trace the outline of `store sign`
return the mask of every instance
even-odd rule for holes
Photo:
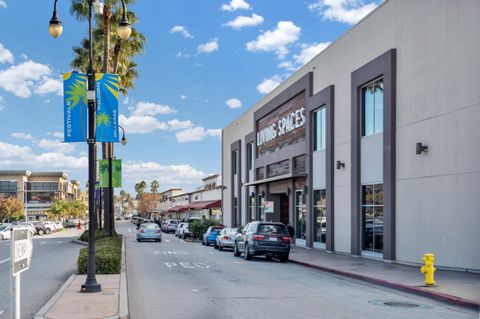
[[[257,146],[260,146],[271,141],[275,140],[276,138],[288,133],[305,125],[305,108],[303,107],[285,116],[276,122],[273,123],[259,132],[257,132]]]
[[[12,276],[16,276],[30,267],[31,260],[33,248],[31,234],[27,228],[12,228],[12,243],[11,252],[12,272]]]
[[[264,212],[265,213],[273,213],[274,211],[274,201],[265,201]]]

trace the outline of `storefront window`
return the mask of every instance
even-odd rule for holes
[[[322,150],[326,148],[326,108],[324,107],[314,112],[314,151]]]
[[[367,136],[383,132],[383,79],[379,79],[375,81],[362,88],[362,136]]]
[[[250,197],[250,208],[250,220],[252,221],[256,220],[255,202],[255,195],[253,192]]]
[[[264,212],[265,202],[265,198],[263,194],[259,194],[258,197],[258,211],[259,221],[263,221],[264,219]]]
[[[248,171],[252,170],[253,168],[254,159],[253,154],[254,156],[253,149],[253,143],[249,143],[247,146],[247,167]]]
[[[297,190],[295,193],[295,198],[296,220],[296,238],[302,239],[306,239],[306,208],[304,194],[303,190]]]
[[[232,153],[232,171],[233,175],[236,175],[237,173],[237,152],[235,151],[233,152]]]
[[[326,192],[325,188],[320,190],[315,190],[314,193],[313,211],[314,213],[314,241],[326,244],[326,230],[327,226],[326,215]]]
[[[363,250],[378,253],[383,253],[383,184],[374,184],[370,185],[362,185],[362,213],[363,235]]]
[[[27,203],[30,204],[45,204],[52,203],[55,198],[55,192],[37,192],[29,191],[27,194]]]

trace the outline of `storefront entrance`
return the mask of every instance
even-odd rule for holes
[[[280,194],[280,222],[284,223],[286,225],[290,222],[289,215],[289,198],[286,194],[282,194],[281,196]]]

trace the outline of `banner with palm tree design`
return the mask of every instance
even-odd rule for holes
[[[119,142],[118,115],[118,104],[119,82],[119,76],[116,74],[110,74],[96,73],[95,76],[96,99],[97,103],[96,122],[96,142]]]
[[[87,109],[87,101],[86,97],[87,85],[87,77],[85,74],[75,73],[63,73],[64,89],[64,142],[85,142],[87,139],[87,118],[88,114]]]
[[[99,188],[105,188],[109,187],[109,160],[99,160],[99,173],[100,171],[99,178]],[[122,167],[121,160],[117,159],[112,160],[112,187],[118,188],[122,187],[122,173],[121,175]]]

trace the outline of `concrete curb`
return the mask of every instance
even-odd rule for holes
[[[125,237],[126,236],[122,235],[122,248],[121,267],[120,280],[119,303],[119,308],[118,319],[129,319],[128,293],[127,285],[126,266],[126,242]]]
[[[385,280],[367,276],[356,273],[344,271],[327,267],[291,259],[288,261],[299,265],[317,270],[351,278],[367,282],[378,285],[400,290],[419,295],[447,303],[479,311],[480,309],[480,303],[470,300],[438,292],[430,291],[417,287],[410,286],[398,283],[390,282]]]
[[[79,238],[75,239],[74,239],[70,242],[74,243],[87,247],[88,247],[88,242],[84,242],[80,240],[79,239]]]
[[[50,299],[34,316],[33,318],[36,319],[44,319],[45,314],[49,311],[51,307],[55,304],[63,293],[70,285],[75,278],[77,274],[72,274],[65,282],[60,288]]]

